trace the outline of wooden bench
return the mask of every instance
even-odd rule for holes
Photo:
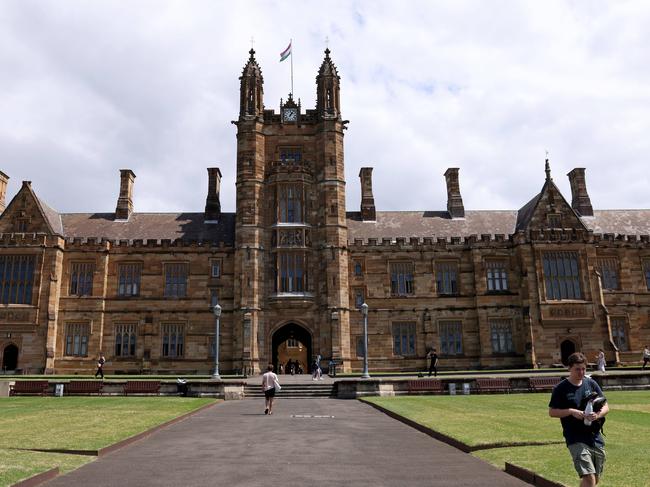
[[[529,377],[529,392],[536,392],[549,391],[563,379],[559,377]]]
[[[41,380],[27,381],[19,380],[14,383],[10,388],[10,396],[19,395],[37,395],[46,396],[48,392],[49,385],[47,380]]]
[[[127,381],[123,388],[124,395],[133,394],[159,394],[160,388],[160,381],[148,380],[136,380],[134,381]]]
[[[409,394],[421,392],[429,392],[444,393],[444,389],[441,380],[437,379],[418,379],[414,380],[408,380],[408,386]]]
[[[508,378],[477,378],[475,381],[476,388],[479,393],[490,392],[505,392],[509,393],[511,389],[510,382]]]
[[[89,380],[83,381],[71,381],[67,384],[65,386],[64,390],[66,395],[79,394],[83,395],[90,394],[102,394],[103,385],[102,381]]]

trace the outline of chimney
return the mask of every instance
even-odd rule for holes
[[[208,194],[206,199],[206,203],[204,217],[204,221],[207,223],[216,223],[219,221],[221,213],[220,198],[220,186],[222,175],[219,168],[207,168],[208,174]]]
[[[10,178],[4,172],[0,171],[0,214],[2,214],[6,207],[6,193],[8,181]]]
[[[115,220],[128,220],[133,210],[133,186],[136,175],[129,169],[123,169],[119,171],[121,176],[120,185],[120,190],[115,213]]]
[[[464,218],[465,216],[464,207],[460,191],[458,174],[459,168],[448,168],[444,175],[446,180],[448,200],[447,201],[447,209],[452,219],[455,218]]]
[[[372,188],[372,175],[373,167],[362,167],[359,174],[361,182],[361,215],[363,221],[376,221],[376,212],[374,198]]]
[[[587,192],[585,174],[585,168],[575,168],[568,173],[572,195],[572,201],[571,205],[574,210],[578,212],[580,216],[593,216],[593,208],[591,204],[590,198]]]

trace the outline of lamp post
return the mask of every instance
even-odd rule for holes
[[[364,332],[364,342],[363,340],[364,357],[363,372],[361,378],[364,379],[369,379],[370,377],[368,370],[368,305],[364,302],[361,306],[361,312],[363,316]]]
[[[217,303],[213,308],[213,312],[215,317],[215,356],[214,371],[212,375],[212,379],[220,380],[219,367],[219,352],[220,330],[220,318],[222,310],[221,306]]]

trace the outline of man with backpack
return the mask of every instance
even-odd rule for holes
[[[574,353],[568,357],[569,377],[561,381],[553,390],[549,404],[549,416],[561,419],[564,437],[573,460],[574,466],[581,479],[580,487],[592,487],[597,484],[602,473],[606,457],[602,432],[602,427],[609,409],[600,386],[593,379],[585,376],[587,367],[587,358],[581,353]]]

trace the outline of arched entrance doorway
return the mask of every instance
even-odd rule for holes
[[[561,360],[564,365],[567,365],[568,357],[572,354],[576,352],[576,348],[575,343],[571,340],[567,339],[562,342],[560,346],[561,350]]]
[[[3,371],[10,370],[16,370],[18,363],[18,348],[15,344],[10,344],[5,347],[3,352],[2,369]]]
[[[309,371],[310,363],[312,356],[312,341],[311,334],[303,327],[295,323],[288,323],[280,328],[273,334],[272,341],[272,362],[277,372],[280,362],[284,367],[291,358],[292,362],[298,362],[305,374]],[[286,373],[290,372],[287,369]]]

